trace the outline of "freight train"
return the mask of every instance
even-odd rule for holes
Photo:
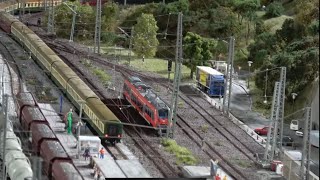
[[[31,168],[31,164],[29,160],[23,152],[20,139],[17,137],[13,131],[13,126],[10,120],[7,120],[10,122],[7,124],[6,133],[6,140],[5,163],[7,173],[12,180],[25,180],[32,179],[33,175],[33,172]],[[3,129],[4,124],[0,122],[0,129]],[[0,153],[0,158],[2,162],[3,156],[2,158],[3,153]],[[1,140],[0,145],[2,148],[3,142],[5,141]],[[2,137],[4,136],[4,132],[1,132],[0,135]]]
[[[87,118],[88,122],[103,140],[106,140],[112,143],[121,142],[123,125],[121,122],[114,114],[98,97],[78,76],[75,72],[62,61],[60,57],[55,54],[37,35],[21,22],[11,15],[5,12],[0,12],[0,28],[9,33],[19,42],[20,42],[27,51],[31,52],[32,56],[54,82],[63,89],[63,91],[75,106],[79,109],[80,107],[80,103],[83,103],[83,111]]]
[[[49,123],[43,114],[32,94],[29,92],[21,92],[16,95],[18,114],[18,116],[21,124],[24,130],[31,131],[32,143],[32,149],[35,155],[40,155],[43,159],[43,170],[50,180],[83,180],[80,174],[75,167],[71,159],[68,155],[58,139],[50,127]]]
[[[131,77],[126,79],[124,83],[123,94],[124,98],[131,104],[148,123],[153,127],[157,129],[160,135],[166,132],[168,124],[168,118],[170,109],[166,103],[162,100],[160,98],[150,87],[145,84],[137,77]]]

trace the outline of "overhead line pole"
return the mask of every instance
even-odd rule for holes
[[[300,179],[304,180],[309,180],[310,162],[311,159],[310,158],[311,145],[310,140],[310,135],[312,123],[311,114],[311,107],[307,107],[306,110],[305,123],[303,141],[303,145],[301,162],[300,167]]]
[[[95,29],[94,46],[94,53],[96,53],[96,51],[99,55],[100,53],[100,45],[101,29],[101,0],[97,0],[96,9],[96,18]],[[97,52],[96,50],[97,48]]]
[[[266,146],[264,154],[264,161],[267,162],[268,162],[271,156],[269,149],[270,146],[271,136],[273,136],[272,128],[270,127],[274,127],[275,122],[276,118],[277,108],[277,95],[279,87],[279,82],[276,82],[274,88],[273,98],[271,112],[270,120],[270,124],[268,129],[267,140]]]
[[[132,51],[133,41],[134,29],[134,25],[131,30],[130,40],[129,49],[129,59],[128,57],[129,61],[128,63],[130,67],[131,59]]]
[[[281,152],[282,152],[282,147],[283,133],[284,115],[284,111],[285,97],[285,93],[286,75],[286,67],[281,67],[280,78],[280,87],[279,100],[278,104],[279,102],[278,123],[279,128],[278,128],[280,132],[279,133],[279,138],[278,147]]]
[[[4,112],[5,114],[3,128],[3,137],[2,139],[3,145],[2,164],[2,176],[4,180],[8,178],[6,176],[7,174],[5,166],[6,158],[5,159],[6,149],[6,143],[7,129],[8,113],[8,107],[9,103],[8,102],[9,96],[6,94],[4,94],[3,97],[4,103],[5,101],[4,106]]]
[[[47,29],[48,27],[48,33],[53,34],[54,34],[54,11],[53,0],[51,0],[51,2],[49,10],[48,22],[47,27],[48,25]]]
[[[230,114],[230,108],[231,98],[232,86],[233,72],[232,67],[233,69],[234,57],[234,48],[235,44],[234,46],[235,41],[234,43],[235,40],[233,36],[231,36],[230,39],[230,45],[231,51],[230,49],[231,53],[230,53],[231,55],[230,60],[231,62],[230,67],[229,71],[230,69],[230,79],[229,86],[228,91],[229,89],[228,96],[228,107],[227,112],[228,118]]]
[[[77,158],[80,158],[80,153],[81,149],[80,145],[81,147],[80,140],[80,136],[81,126],[83,125],[82,121],[81,117],[82,118],[83,107],[83,103],[85,103],[85,101],[80,101],[82,102],[78,102],[80,103],[80,107],[79,120],[77,126],[77,148],[78,152],[77,154]]]
[[[176,50],[176,58],[175,62],[176,66],[175,65],[174,84],[174,88],[171,100],[171,104],[170,109],[168,121],[169,122],[168,126],[171,128],[167,128],[167,137],[169,137],[169,134],[172,134],[172,139],[174,136],[174,129],[176,121],[176,118],[177,114],[176,114],[179,91],[179,87],[181,78],[181,71],[183,55],[182,44],[182,14],[183,13],[179,12],[178,17],[177,33]]]
[[[227,72],[225,80],[224,89],[223,101],[222,112],[225,113],[226,103],[227,92],[228,88],[229,74],[229,70],[231,62],[231,37],[230,37],[228,45],[228,55],[227,68]]]

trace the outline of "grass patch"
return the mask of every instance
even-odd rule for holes
[[[206,125],[201,126],[201,128],[202,132],[207,133],[208,131],[209,126],[205,124]]]
[[[247,160],[237,159],[232,159],[234,160],[230,160],[235,164],[239,164],[238,165],[244,168],[248,168],[253,166],[253,164]]]
[[[91,68],[92,72],[101,80],[103,85],[105,86],[108,85],[108,84],[111,79],[111,78],[104,70],[97,67],[93,68]]]
[[[37,80],[35,79],[31,79],[33,78],[29,79],[26,79],[26,83],[30,85],[36,85],[37,84]]]
[[[179,107],[180,108],[184,108],[184,102],[180,101],[177,103],[178,108]]]
[[[264,23],[268,30],[269,31],[272,33],[274,33],[277,31],[275,30],[281,29],[283,22],[287,19],[291,19],[292,17],[284,15],[282,15],[282,16],[269,19],[264,21]]]
[[[80,60],[81,63],[87,67],[90,67],[88,68],[92,67],[92,62],[88,59],[84,58]]]
[[[161,141],[162,145],[166,148],[164,149],[169,152],[174,154],[176,156],[177,160],[177,164],[195,165],[197,162],[197,160],[187,148],[180,146],[174,140],[170,139],[164,139]]]
[[[163,59],[153,58],[146,58],[143,63],[142,58],[137,58],[133,52],[131,52],[130,66],[135,69],[139,71],[144,71],[153,72],[158,74],[166,78],[168,77],[168,73],[167,69],[168,65],[168,61]],[[120,58],[119,63],[125,65],[129,65],[129,56],[130,50],[120,47],[102,47],[101,49],[103,54],[109,55],[113,55]],[[189,79],[190,72],[189,68],[183,65],[182,68],[181,72],[182,76],[181,79]],[[170,79],[173,80],[174,78],[174,72],[171,72],[170,75]],[[174,71],[175,67],[175,63],[173,61],[172,70],[173,71]]]
[[[214,143],[216,146],[222,146],[222,143],[219,141],[218,141]]]
[[[38,97],[38,101],[41,103],[57,103],[58,98],[54,97],[51,92],[51,88],[49,87],[43,87],[42,90],[36,91],[36,96]]]

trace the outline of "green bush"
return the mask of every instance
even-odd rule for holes
[[[178,145],[175,140],[167,139],[163,139],[161,143],[165,148],[165,150],[171,153],[175,154],[175,155],[177,159],[177,164],[179,164],[194,165],[197,163],[197,160],[187,148],[183,147]]]
[[[107,84],[110,80],[111,78],[108,74],[104,72],[104,70],[97,68],[93,68],[93,73],[102,81],[103,85],[107,85]]]
[[[267,6],[265,17],[266,16],[268,18],[277,17],[281,16],[284,11],[284,9],[281,3],[275,2],[272,3]]]

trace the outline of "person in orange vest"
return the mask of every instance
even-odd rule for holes
[[[102,147],[99,152],[100,156],[100,159],[104,159],[105,149]]]
[[[224,174],[223,180],[227,180],[227,176],[225,175]]]

